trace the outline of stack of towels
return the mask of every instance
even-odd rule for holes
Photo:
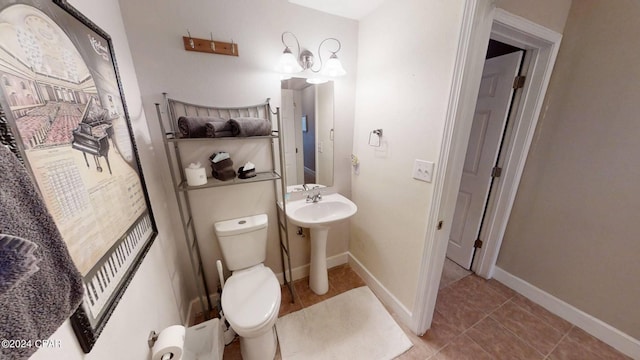
[[[266,119],[243,117],[232,118],[228,120],[218,117],[203,117],[183,116],[178,118],[178,127],[182,137],[189,138],[204,138],[233,137],[264,136],[271,135],[272,131],[271,122]]]
[[[234,179],[236,177],[236,173],[233,167],[233,163],[228,152],[217,152],[210,156],[210,160],[212,169],[212,176],[219,180],[226,181]]]

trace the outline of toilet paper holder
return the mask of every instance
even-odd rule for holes
[[[158,333],[157,333],[153,330],[152,330],[149,335],[148,340],[148,344],[149,348],[153,348],[154,345],[158,338]]]
[[[152,330],[149,335],[148,340],[148,344],[150,349],[152,349],[158,339],[159,334]],[[172,353],[167,353],[163,355],[162,356],[161,360],[170,360],[174,358],[174,354]]]

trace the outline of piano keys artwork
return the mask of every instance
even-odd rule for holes
[[[3,50],[0,54],[0,108],[6,117],[9,129],[4,126],[1,140],[18,151],[36,184],[64,239],[74,263],[83,276],[85,293],[83,303],[71,319],[81,347],[88,354],[157,234],[141,169],[109,36],[64,0],[45,1],[25,0],[18,2],[3,2],[0,6],[0,44]]]

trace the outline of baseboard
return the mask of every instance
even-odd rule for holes
[[[348,263],[348,252],[344,252],[327,258],[327,268],[330,268],[344,264]],[[305,264],[305,265],[298,267],[292,269],[292,281],[294,281],[308,276],[309,272],[310,264]],[[276,276],[280,284],[284,284],[283,273],[277,273]]]
[[[509,287],[558,316],[568,321],[621,352],[626,355],[634,359],[640,359],[640,341],[602,321],[584,312],[525,281],[496,266],[494,270],[493,278]]]
[[[367,285],[383,303],[389,307],[399,318],[404,324],[408,326],[411,324],[412,314],[380,281],[372,275],[361,262],[350,253],[349,254],[348,262],[354,271],[364,280]]]

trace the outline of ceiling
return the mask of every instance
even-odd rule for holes
[[[289,2],[295,4],[314,9],[320,11],[335,15],[353,19],[360,20],[382,4],[385,0],[289,0]]]

